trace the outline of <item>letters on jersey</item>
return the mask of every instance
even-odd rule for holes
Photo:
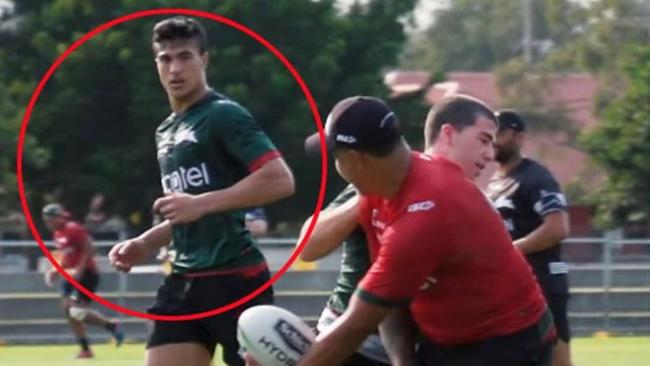
[[[162,175],[161,182],[164,193],[183,192],[187,191],[189,187],[199,187],[210,184],[210,180],[206,162],[199,165],[187,168],[181,167],[168,174]]]

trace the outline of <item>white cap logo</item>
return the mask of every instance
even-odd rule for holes
[[[345,143],[350,144],[352,144],[356,142],[358,140],[353,136],[349,135],[337,134],[336,139],[336,141]]]

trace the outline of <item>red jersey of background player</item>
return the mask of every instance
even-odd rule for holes
[[[368,237],[373,264],[359,286],[358,294],[366,301],[382,305],[410,303],[411,313],[421,331],[429,340],[442,345],[462,344],[519,331],[537,322],[544,312],[546,305],[531,270],[521,253],[514,247],[500,217],[480,190],[464,176],[459,166],[441,157],[430,157],[420,153],[413,153],[408,174],[398,194],[389,200],[372,195],[361,199],[361,220]]]
[[[86,230],[79,224],[69,220],[62,229],[56,230],[54,231],[53,235],[57,248],[61,254],[60,265],[67,269],[76,267],[81,259],[81,255],[83,254],[84,242],[89,241],[90,238]],[[96,267],[92,253],[89,253],[86,266],[86,270],[96,271]]]

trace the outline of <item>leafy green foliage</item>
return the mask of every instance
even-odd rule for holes
[[[158,81],[150,45],[152,25],[165,17],[149,17],[121,24],[95,37],[83,45],[60,66],[41,94],[28,128],[30,145],[25,152],[26,185],[30,195],[32,208],[37,208],[47,197],[61,199],[78,215],[83,214],[93,192],[104,192],[119,213],[126,214],[137,211],[147,214],[153,199],[161,194],[153,138],[155,129],[170,111],[165,94]],[[47,2],[25,1],[17,5],[17,16],[22,20],[17,32],[1,32],[0,66],[8,72],[0,76],[1,117],[12,122],[0,124],[0,141],[9,140],[11,150],[22,112],[36,83],[54,59],[74,41],[93,28],[111,19],[134,11],[165,6],[198,9],[224,15],[251,28],[276,46],[295,66],[309,86],[322,116],[341,98],[357,94],[386,96],[381,71],[395,63],[405,37],[399,18],[411,11],[415,1],[374,0],[364,5],[356,4],[346,14],[338,11],[332,0],[312,1],[295,0],[253,1],[226,0],[217,2],[194,1],[129,0],[113,1],[52,0]],[[247,107],[280,148],[296,175],[298,190],[294,198],[271,207],[270,219],[300,221],[313,210],[320,174],[319,162],[304,158],[303,139],[316,130],[307,102],[294,79],[279,61],[262,46],[244,34],[225,25],[203,19],[209,38],[210,64],[207,78],[213,87]],[[0,180],[8,206],[17,207],[13,190],[12,161],[3,151]],[[335,188],[327,192],[331,196],[337,192]]]
[[[598,208],[597,216],[603,226],[626,223],[640,223],[650,228],[650,68],[648,64],[650,57],[650,46],[631,47],[622,58],[622,67],[625,74],[626,91],[622,97],[609,105],[603,114],[603,118],[595,129],[584,134],[581,140],[583,145],[595,161],[602,165],[608,173],[608,181],[590,197]]]

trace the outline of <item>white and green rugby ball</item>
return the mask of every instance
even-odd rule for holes
[[[296,315],[284,309],[270,305],[260,305],[249,308],[242,313],[238,321],[237,338],[242,351],[249,353],[261,366],[296,366],[302,357],[314,342],[315,336],[311,328]]]

